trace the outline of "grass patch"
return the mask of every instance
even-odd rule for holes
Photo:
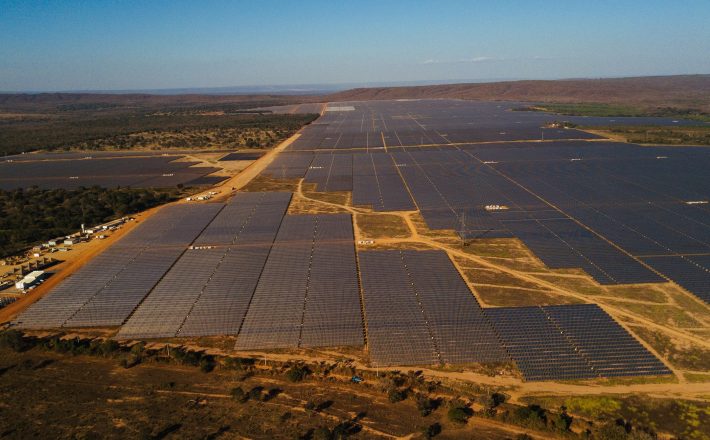
[[[647,426],[655,430],[667,432],[674,436],[689,439],[708,439],[706,428],[710,422],[710,403],[675,399],[662,399],[645,396],[597,396],[551,397],[528,397],[523,399],[527,402],[549,407],[566,406],[571,414],[596,420],[602,418],[609,419],[622,418],[635,426]]]
[[[410,236],[410,232],[405,220],[396,215],[386,214],[356,214],[356,222],[362,236],[375,239],[380,238],[405,238]]]
[[[658,126],[611,126],[607,127],[582,127],[593,131],[598,134],[614,138],[622,138],[631,143],[652,144],[683,145],[710,145],[710,126],[680,126],[676,127]]]
[[[276,179],[262,175],[258,175],[240,190],[242,191],[253,192],[276,191],[282,191],[295,192],[298,188],[298,179]]]
[[[320,201],[339,205],[348,206],[350,199],[350,192],[304,192],[304,196],[312,199]]]
[[[517,306],[557,305],[562,304],[574,304],[583,302],[572,298],[560,296],[550,292],[525,290],[524,289],[486,286],[473,286],[480,297],[487,305],[500,307]]]
[[[687,372],[683,373],[683,375],[688,382],[699,383],[701,383],[710,382],[710,373],[706,374],[702,373]]]
[[[665,304],[661,305],[642,304],[610,300],[607,302],[615,306],[645,317],[657,323],[679,328],[690,327],[699,327],[702,325],[681,309],[675,306]]]
[[[611,296],[658,303],[666,303],[668,300],[666,294],[655,286],[605,286]]]
[[[678,367],[698,371],[708,371],[710,364],[710,351],[696,346],[678,344],[669,337],[661,332],[649,329],[645,327],[631,324],[631,328],[635,334],[645,341],[672,364]]]
[[[519,111],[540,111],[554,113],[562,115],[579,116],[612,117],[654,117],[673,118],[691,120],[706,122],[710,122],[710,114],[697,109],[670,107],[641,107],[615,104],[597,103],[545,103],[539,105],[520,108]]]

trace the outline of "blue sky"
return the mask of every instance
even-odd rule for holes
[[[464,80],[589,77],[698,73],[710,73],[710,0],[658,1],[531,1],[393,1],[275,1],[267,0],[217,1],[18,1],[0,0],[0,91],[51,90],[107,90],[285,84],[360,83],[435,80]]]

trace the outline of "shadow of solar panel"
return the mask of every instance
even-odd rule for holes
[[[579,353],[587,359],[594,372],[604,377],[663,375],[671,374],[670,370],[649,352],[632,336],[599,307],[593,304],[584,304],[580,305],[554,306],[545,306],[544,310],[576,348]]]

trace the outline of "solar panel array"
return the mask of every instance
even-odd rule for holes
[[[166,207],[140,225],[132,232],[85,265],[81,270],[65,280],[16,319],[16,323],[23,328],[85,327],[117,326],[121,324],[176,260],[188,245],[205,227],[222,208],[222,204],[178,205]]]
[[[262,171],[262,175],[270,176],[274,178],[285,179],[302,178],[307,172],[313,158],[313,154],[309,153],[292,153],[287,151],[281,153]]]
[[[201,336],[237,333],[275,236],[290,201],[290,193],[256,193],[238,193],[194,242],[194,248],[187,250],[130,317],[117,336],[122,338],[147,337]]]
[[[351,217],[345,214],[328,215],[290,215],[285,217],[254,294],[236,343],[236,348],[241,350],[336,345],[360,345],[364,344],[357,280]]]
[[[304,182],[317,184],[317,191],[352,191],[353,187],[352,182],[353,177],[352,162],[352,156],[349,154],[329,154],[321,153],[315,155],[311,164],[305,176]]]
[[[447,100],[419,100],[415,101],[378,101],[347,103],[338,103],[337,106],[350,111],[327,111],[316,121],[303,129],[300,136],[289,148],[293,150],[342,150],[356,148],[371,150],[416,145],[445,144],[465,142],[534,139],[590,139],[598,136],[576,130],[541,128],[544,124],[560,117],[539,112],[510,112],[511,108],[521,105],[514,103],[499,103]]]
[[[87,158],[85,153],[79,157],[72,155],[36,155],[32,154],[0,163],[0,189],[7,190],[35,186],[42,188],[62,188],[71,189],[96,185],[106,187],[128,186],[137,187],[173,187],[179,184],[187,184],[220,169],[209,167],[192,167],[196,162],[176,161],[181,156],[159,156],[137,155],[143,157],[122,157],[118,154],[111,158],[98,154],[93,158]]]
[[[374,211],[390,211],[415,210],[416,208],[398,171],[392,159],[388,154],[378,153],[361,153],[353,155],[353,205],[370,205]]]
[[[411,251],[389,250],[385,251],[365,251],[359,253],[369,352],[372,362],[378,365],[426,365],[430,364],[503,361],[507,358],[490,323],[465,283],[445,253],[441,251]]]
[[[655,147],[641,148],[628,144],[577,141],[594,136],[576,130],[539,128],[558,117],[538,112],[511,112],[517,103],[464,102],[439,100],[342,103],[353,111],[328,112],[304,130],[302,136],[290,148],[295,159],[300,150],[304,161],[316,151],[349,151],[352,156],[353,204],[372,206],[376,211],[414,209],[406,193],[410,193],[430,228],[456,230],[463,238],[493,238],[517,236],[551,267],[584,269],[601,284],[648,283],[672,280],[708,301],[705,284],[708,266],[692,260],[690,256],[710,254],[710,225],[708,205],[684,205],[685,201],[708,201],[707,172],[710,156],[701,149]],[[609,118],[565,117],[570,121],[585,124],[619,124],[692,125],[698,122],[657,118]],[[505,144],[500,141],[542,139],[577,139],[546,143],[520,142]],[[330,173],[327,162],[308,172],[314,176]],[[377,170],[377,163],[387,168],[394,166],[404,183],[394,173]],[[506,205],[507,211],[487,210],[489,205]],[[466,142],[497,141],[497,143],[467,145]],[[389,203],[386,196],[393,191],[396,203]],[[661,254],[670,258],[666,262],[657,259]],[[321,183],[318,190],[329,190]]]
[[[670,370],[600,308],[592,304],[558,306],[494,308],[485,309],[506,349],[527,381],[548,380],[586,379],[604,377],[659,375],[671,374]]]

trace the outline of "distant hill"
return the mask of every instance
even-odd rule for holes
[[[672,76],[554,80],[530,80],[499,82],[396,87],[357,88],[328,95],[323,99],[330,101],[445,98],[462,99],[574,103],[578,102],[593,103],[608,103],[652,107],[672,106],[710,111],[710,75],[680,75]]]
[[[643,107],[676,107],[710,112],[710,75],[681,75],[671,76],[554,80],[529,80],[497,82],[355,88],[326,95],[255,94],[251,95],[209,94],[87,93],[34,93],[0,94],[0,110],[78,110],[177,107],[206,106],[227,106],[242,108],[292,104],[309,102],[437,98],[567,103],[598,103],[619,104]]]
[[[110,93],[12,93],[4,94],[0,93],[0,110],[29,110],[33,111],[42,110],[90,110],[112,108],[118,109],[125,108],[150,108],[231,105],[242,107],[256,107],[268,105],[286,105],[290,104],[316,101],[315,97],[305,96],[259,94],[261,95],[234,95],[188,94],[162,95],[139,93],[128,93],[124,94]]]

